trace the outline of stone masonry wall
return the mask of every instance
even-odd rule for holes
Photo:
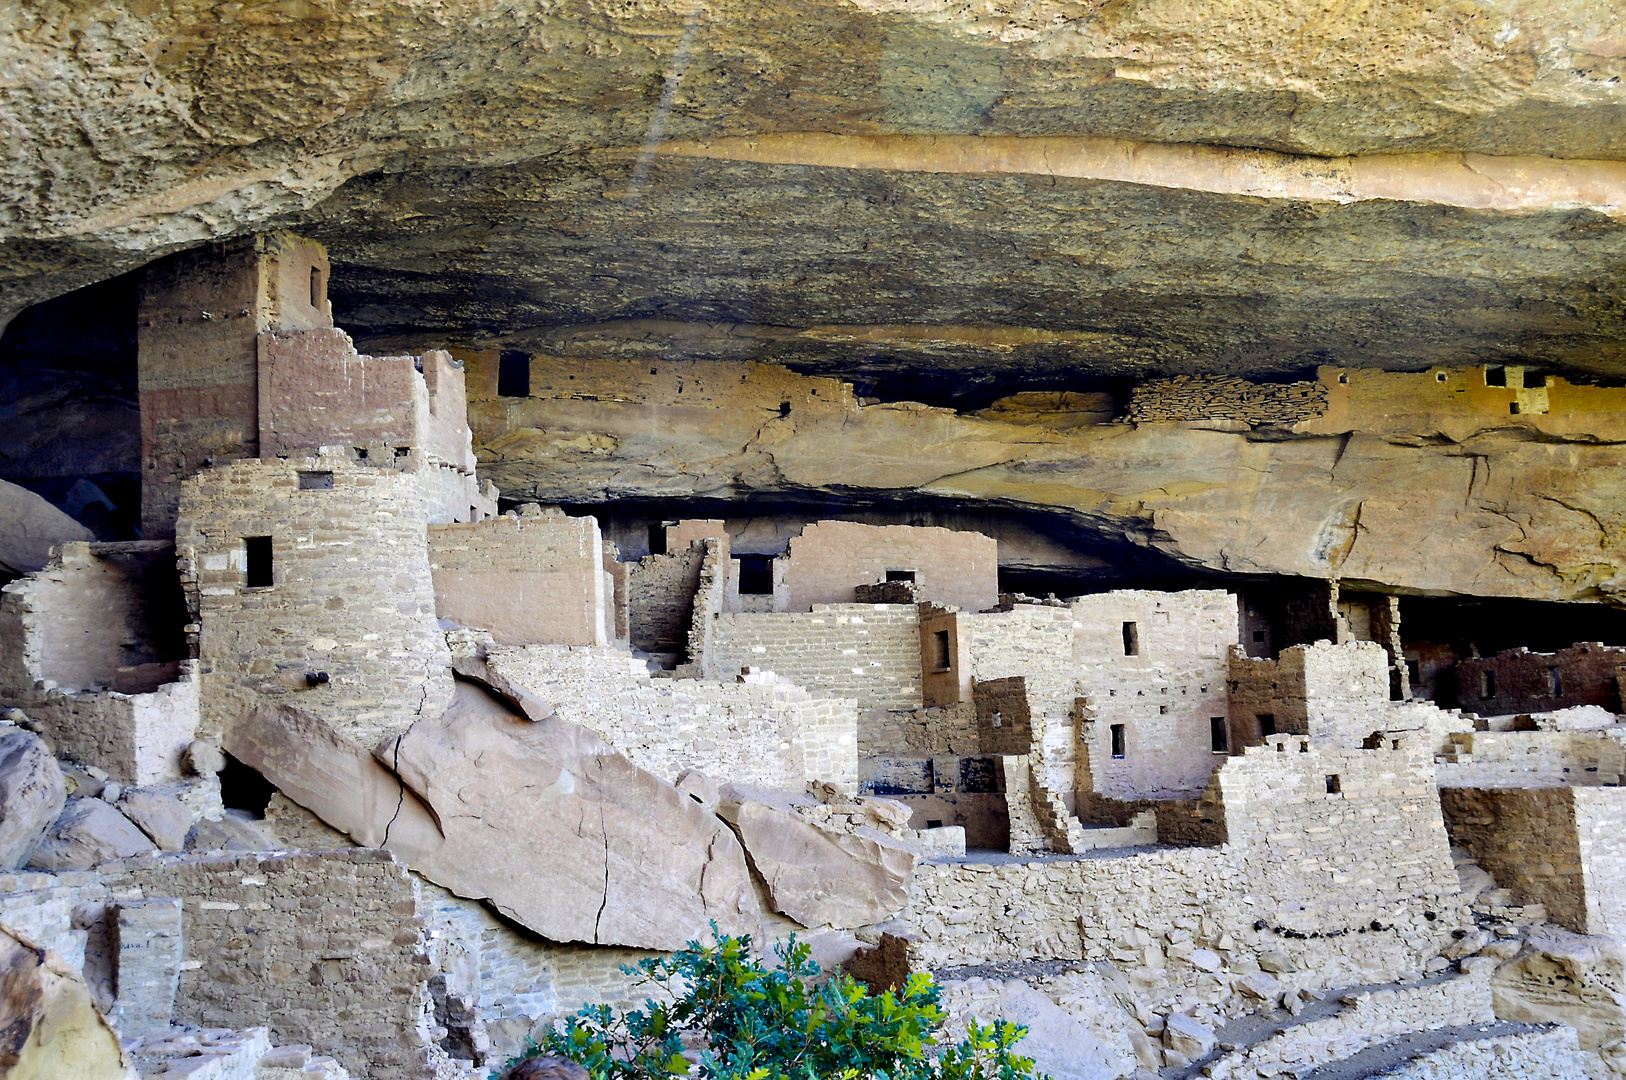
[[[604,583],[602,541],[595,518],[569,516],[556,512],[520,516],[505,515],[477,523],[428,526],[429,557],[438,617],[465,626],[489,630],[497,642],[510,645],[538,644],[601,645],[608,641],[610,617]]]
[[[142,432],[142,535],[150,540],[172,536],[181,481],[213,461],[219,464],[259,453],[258,335],[265,332],[302,330],[333,325],[327,297],[328,259],[321,245],[283,233],[270,233],[191,250],[158,261],[143,270],[137,312],[138,376]]]
[[[488,663],[550,704],[562,718],[593,729],[636,764],[670,781],[686,768],[697,768],[719,780],[801,792],[809,779],[825,780],[857,789],[857,714],[852,700],[813,694],[764,672],[735,682],[652,678],[642,662],[621,651],[540,646],[517,648],[489,647]]]
[[[1602,733],[1550,731],[1513,731],[1505,732],[1461,732],[1453,734],[1437,767],[1438,784],[1443,788],[1521,788],[1591,786],[1619,783],[1626,770],[1626,751],[1619,740]]]
[[[998,601],[997,541],[981,534],[933,527],[881,526],[834,520],[809,524],[798,537],[791,539],[785,557],[784,579],[790,612],[805,612],[815,605],[853,603],[855,585],[884,582],[888,570],[913,572],[926,600],[975,612],[993,607]]]
[[[1459,693],[1462,706],[1484,716],[1544,711],[1582,705],[1595,705],[1616,713],[1623,711],[1616,669],[1626,662],[1626,648],[1607,647],[1597,643],[1580,643],[1554,653],[1533,653],[1523,649],[1506,650],[1493,657],[1460,660],[1457,665]],[[1487,675],[1495,684],[1487,685]]]
[[[183,904],[183,961],[176,1003],[176,1021],[206,1027],[270,1026],[276,1044],[303,1043],[338,1059],[354,1076],[378,1080],[426,1080],[435,1074],[428,1060],[426,980],[431,973],[415,881],[386,851],[350,849],[312,854],[195,854],[127,860],[104,868],[112,896],[180,897]]]
[[[1573,789],[1566,788],[1537,789],[1447,789],[1440,792],[1443,813],[1452,844],[1467,849],[1500,886],[1511,891],[1516,904],[1545,904],[1548,919],[1577,933],[1600,932],[1588,929],[1587,900]]]
[[[274,461],[240,461],[201,472],[183,485],[177,547],[189,603],[198,622],[197,654],[200,660],[200,727],[207,737],[217,737],[224,725],[263,703],[286,703],[319,713],[340,732],[369,748],[422,716],[438,715],[451,700],[452,685],[445,639],[437,625],[423,500],[412,474],[360,465],[338,456]],[[271,537],[273,585],[248,587],[246,537]],[[301,491],[299,473],[306,470],[332,473],[332,489]],[[305,675],[325,671],[331,681],[310,687]]]
[[[972,690],[971,636],[967,614],[927,605],[920,609],[920,631],[923,678],[922,688],[924,704],[928,707],[951,705],[970,701]]]
[[[629,640],[634,648],[653,653],[686,653],[706,547],[703,541],[660,555],[646,556],[636,562],[627,564]]]
[[[718,616],[713,647],[715,670],[725,679],[747,667],[766,667],[809,689],[857,699],[859,709],[914,710],[922,707],[919,627],[917,607],[907,605],[818,604],[811,613],[729,613]]]
[[[698,543],[704,550],[686,638],[686,649],[690,671],[704,679],[716,679],[722,677],[716,666],[714,648],[718,616],[725,610],[727,603],[729,574],[732,566],[727,537],[705,537]]]
[[[94,765],[106,771],[112,779],[126,785],[149,785],[180,778],[183,751],[196,736],[200,721],[198,664],[195,660],[181,663],[179,678],[148,693],[44,691],[18,703],[50,738],[59,757],[83,765]]]
[[[1069,610],[1074,623],[1072,664],[1085,708],[1080,740],[1094,791],[1119,799],[1188,798],[1202,789],[1215,767],[1224,761],[1229,744],[1215,752],[1211,719],[1227,715],[1226,685],[1229,649],[1239,634],[1237,597],[1221,590],[1170,592],[1119,590],[1073,599]],[[1111,729],[1116,723],[1125,726],[1125,756],[1112,756]]]
[[[1626,790],[1618,787],[1575,788],[1571,791],[1585,891],[1587,932],[1619,938],[1626,934],[1626,836],[1622,835],[1621,822],[1626,819]]]
[[[1251,425],[1288,426],[1323,416],[1328,408],[1328,389],[1319,382],[1257,383],[1230,376],[1191,375],[1141,381],[1134,389],[1127,417],[1130,422],[1225,420],[1241,421]]]

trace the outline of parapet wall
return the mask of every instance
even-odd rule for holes
[[[540,646],[513,649],[496,646],[487,649],[488,664],[554,707],[560,717],[592,729],[639,766],[670,782],[687,768],[696,768],[719,780],[800,792],[808,780],[826,780],[856,791],[858,776],[857,712],[852,700],[811,694],[766,672],[733,682],[651,678],[643,663],[623,651]]]
[[[437,622],[423,498],[413,474],[363,465],[337,456],[269,461],[238,461],[201,472],[183,485],[177,545],[188,602],[199,625],[201,731],[209,738],[261,704],[289,704],[321,714],[339,732],[369,748],[422,716],[439,715],[451,699],[450,656]],[[248,538],[269,538],[271,585],[250,585]],[[302,488],[301,472],[320,473],[331,479],[331,487]],[[326,672],[328,683],[307,679]]]
[[[464,626],[489,630],[497,642],[508,645],[543,644],[604,645],[610,636],[608,597],[613,595],[613,584],[607,586],[603,569],[603,543],[594,517],[570,517],[556,511],[551,513],[500,517],[472,524],[430,525],[427,531],[437,616]]]
[[[709,660],[720,677],[729,678],[747,667],[762,667],[775,671],[798,685],[857,700],[859,709],[913,710],[923,707],[918,609],[911,605],[819,604],[809,613],[728,613],[717,616]]]
[[[1602,732],[1528,731],[1486,732],[1467,731],[1453,734],[1437,767],[1438,781],[1441,788],[1526,788],[1617,785],[1626,771],[1626,752],[1620,740]]]

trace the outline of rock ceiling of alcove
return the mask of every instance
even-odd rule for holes
[[[1323,362],[1394,367],[1499,360],[1626,374],[1626,120],[1626,19],[1606,3],[1220,4],[881,1],[593,3],[212,4],[169,4],[38,3],[0,13],[0,126],[11,152],[0,163],[0,315],[183,247],[269,227],[295,227],[331,245],[339,319],[365,341],[479,337],[620,355],[751,356],[835,375],[870,368],[1026,375],[1211,370],[1270,374]],[[1526,156],[1513,184],[1458,153]],[[658,114],[661,153],[637,164]],[[1069,153],[1113,167],[1067,171]],[[1261,148],[1265,153],[1215,159],[1216,147]],[[665,75],[684,73],[660,107]]]

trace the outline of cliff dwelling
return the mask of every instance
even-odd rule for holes
[[[0,602],[0,1080],[609,1080],[613,1077],[1139,1080],[1604,1080],[1626,1071],[1626,16],[1610,4],[953,4],[867,0],[772,3],[37,3],[0,13]],[[800,1033],[795,1053],[763,1034],[770,1019]],[[717,1034],[737,1011],[750,1039]]]

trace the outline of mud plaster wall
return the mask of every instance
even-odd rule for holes
[[[138,376],[142,433],[142,535],[150,540],[172,536],[180,482],[212,460],[218,463],[258,454],[258,336],[261,332],[302,330],[333,325],[325,293],[329,268],[324,248],[286,233],[269,233],[226,245],[212,245],[159,260],[143,272],[137,310]],[[312,273],[317,275],[318,304],[312,304]]]
[[[928,602],[974,612],[993,607],[998,601],[997,541],[980,534],[932,527],[876,526],[844,521],[823,521],[810,524],[790,542],[784,559],[784,584],[789,612],[807,612],[813,605],[853,603],[855,585],[883,582],[888,570],[912,571]]]
[[[438,617],[466,627],[487,629],[499,643],[510,645],[540,644],[603,645],[609,637],[602,540],[594,517],[570,517],[556,511],[543,515],[503,516],[476,523],[428,526],[429,559]]]
[[[933,605],[925,605],[920,610],[920,627],[923,701],[926,707],[946,706],[971,701],[973,679],[971,657],[971,635],[962,613],[946,611]]]
[[[1533,653],[1523,649],[1506,650],[1493,657],[1460,660],[1457,666],[1460,701],[1464,707],[1484,716],[1552,710],[1579,705],[1595,705],[1617,713],[1623,711],[1616,669],[1626,662],[1626,648],[1613,648],[1594,643],[1581,643],[1554,653]],[[1493,693],[1485,694],[1487,673],[1494,679]],[[1557,672],[1560,694],[1553,694],[1553,672]]]
[[[438,715],[451,700],[450,656],[436,619],[423,500],[414,475],[354,464],[339,456],[269,462],[239,461],[202,472],[184,484],[177,543],[184,584],[199,627],[201,731],[216,738],[225,724],[262,704],[288,704],[316,712],[346,736],[369,748],[422,716]],[[266,588],[247,587],[245,537],[272,537],[274,584]],[[301,470],[331,471],[335,485],[330,490],[299,490]],[[306,673],[328,672],[329,683],[308,688]]]
[[[908,605],[818,604],[811,613],[728,613],[717,616],[712,653],[719,676],[730,677],[747,667],[765,667],[802,686],[856,699],[860,709],[912,710],[922,708],[919,621],[917,607]]]
[[[336,1058],[355,1076],[379,1080],[433,1078],[425,1035],[426,981],[431,972],[414,878],[384,851],[349,849],[315,854],[184,855],[130,860],[108,866],[105,878],[111,894],[182,898],[184,957],[175,1009],[177,1021],[205,1027],[270,1026],[275,1044],[303,1043]]]

